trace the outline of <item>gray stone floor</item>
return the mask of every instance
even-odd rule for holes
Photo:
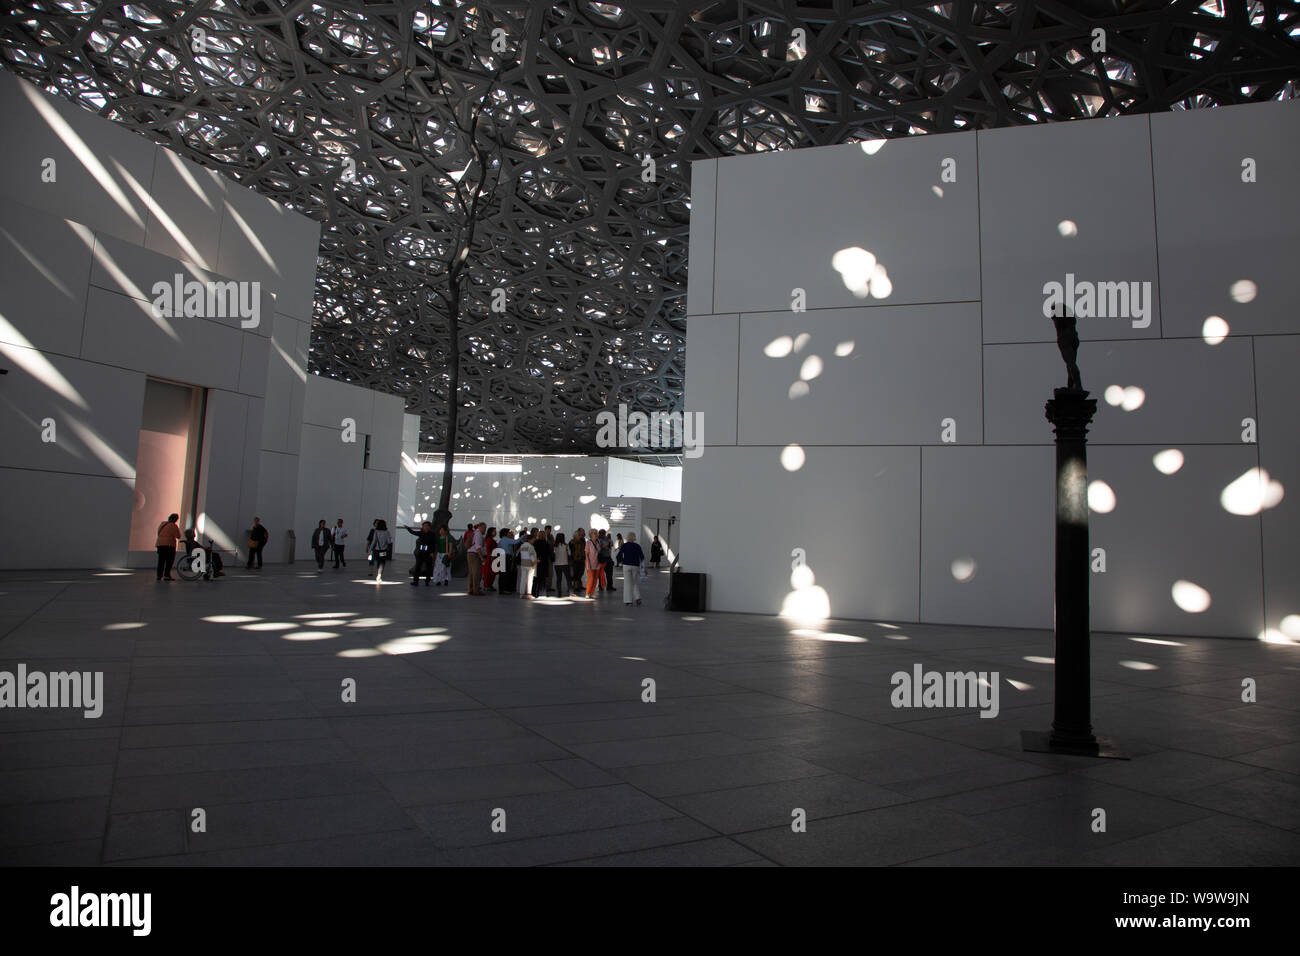
[[[105,707],[99,720],[68,710],[0,709],[0,864],[719,865],[1294,865],[1300,862],[1300,647],[1187,638],[1148,643],[1123,635],[1094,636],[1094,723],[1134,756],[1128,763],[1024,753],[1018,731],[1051,725],[1051,634],[985,628],[830,621],[811,629],[768,617],[664,612],[665,575],[649,582],[645,607],[625,608],[617,592],[593,604],[464,596],[459,590],[371,584],[356,560],[344,572],[298,564],[206,582],[157,584],[152,573],[0,573],[0,669],[103,671]],[[999,671],[1001,713],[892,708],[890,675],[916,663],[928,670]],[[1258,703],[1240,700],[1245,677],[1257,681]],[[642,702],[643,678],[655,679],[657,701]],[[206,812],[206,832],[191,832],[193,809]],[[1092,832],[1094,809],[1106,811],[1106,832]],[[356,680],[356,701],[343,702],[343,679]],[[806,811],[806,833],[791,828],[794,809]],[[505,833],[491,828],[497,809],[505,811]]]

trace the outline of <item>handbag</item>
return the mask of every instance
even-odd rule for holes
[[[254,539],[250,538],[248,541],[248,546],[250,550],[255,550],[258,546],[258,542]]]

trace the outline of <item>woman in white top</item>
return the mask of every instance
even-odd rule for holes
[[[569,563],[569,548],[563,533],[558,533],[556,537],[554,547],[554,566],[557,596],[562,597],[568,596],[572,589],[572,582]]]
[[[536,568],[536,553],[532,543],[534,533],[530,531],[522,540],[516,551],[516,559],[519,565],[518,580],[518,591],[521,599],[532,599],[531,591]]]

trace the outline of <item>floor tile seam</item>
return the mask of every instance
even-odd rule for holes
[[[478,843],[462,844],[452,846],[439,843],[436,836],[421,826],[421,830],[440,850],[451,851],[472,851],[488,847],[516,845],[536,840],[565,838],[577,834],[597,834],[632,826],[637,826],[679,820],[689,820],[697,822],[688,815],[669,806],[660,804],[669,813],[665,816],[628,823],[615,823],[598,827],[576,828],[503,840],[490,838]],[[475,801],[462,801],[456,804],[444,805],[422,805],[425,806],[461,806]]]
[[[313,800],[327,800],[332,798],[351,797],[379,793],[390,796],[382,787],[377,786],[371,789],[355,789],[297,796],[288,796],[265,799],[227,800],[220,802],[205,801],[205,809],[234,807],[263,806]],[[110,795],[109,816],[178,812],[183,815],[187,810],[194,808],[184,805],[174,805],[135,810],[113,809],[113,801]],[[314,766],[353,766],[350,764],[324,764]],[[268,768],[254,768],[264,770]]]
[[[720,838],[739,849],[779,866],[784,866],[777,861],[769,858],[757,850],[740,844],[724,833],[713,837],[693,838],[683,841],[675,841],[641,849],[617,851],[609,853],[539,865],[549,867],[607,859],[637,853],[653,852],[658,850],[702,844]],[[706,864],[691,863],[690,866],[706,866]]]
[[[117,730],[118,728],[117,745],[114,750],[113,768],[110,781],[108,812],[106,812],[103,831],[100,843],[99,864],[103,865],[105,861],[104,856],[108,846],[108,839],[112,818],[112,795],[118,785],[122,750],[121,744],[125,726],[127,708],[125,701],[130,698],[131,690],[135,680],[135,656],[133,647],[128,674],[126,692],[118,719]]]
[[[1289,828],[1266,822],[1237,812],[1210,807],[1191,802],[1175,794],[1157,793],[1143,790],[1135,786],[1096,778],[1085,778],[1114,788],[1127,791],[1136,796],[1148,799],[1154,798],[1168,801],[1193,810],[1201,811],[1202,816],[1190,820],[1160,828],[1151,833],[1194,822],[1207,816],[1230,817],[1248,823],[1261,826],[1266,826],[1284,833],[1292,832]],[[1219,783],[1226,783],[1244,778],[1234,777]],[[1073,774],[1077,772],[1077,768],[1069,772]],[[1208,786],[1217,786],[1220,784],[1211,784]]]
[[[7,851],[19,851],[46,848],[52,849],[92,843],[98,845],[100,838],[92,837],[83,837],[78,839],[62,840],[51,842],[44,842],[0,845],[0,868],[6,868],[20,866],[47,866],[43,863],[17,864],[5,861],[5,855]]]
[[[393,827],[381,830],[352,831],[324,836],[309,837],[301,839],[251,844],[245,846],[229,847],[160,856],[156,854],[137,857],[128,857],[102,864],[104,866],[132,865],[132,861],[147,860],[170,860],[193,859],[201,855],[223,853],[232,854],[274,847],[289,847],[324,840],[330,840],[342,837],[362,836],[367,837],[393,833],[408,833],[413,827]],[[258,865],[270,867],[277,864],[242,864],[227,864],[233,866],[249,866]],[[215,866],[201,862],[194,865]],[[143,864],[155,867],[159,864]],[[323,868],[332,864],[321,864]]]

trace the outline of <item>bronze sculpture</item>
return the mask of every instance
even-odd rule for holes
[[[1067,390],[1082,391],[1080,372],[1077,363],[1077,355],[1080,342],[1077,332],[1075,318],[1067,313],[1058,317],[1056,307],[1053,307],[1052,318],[1057,334],[1057,344],[1067,368]]]

